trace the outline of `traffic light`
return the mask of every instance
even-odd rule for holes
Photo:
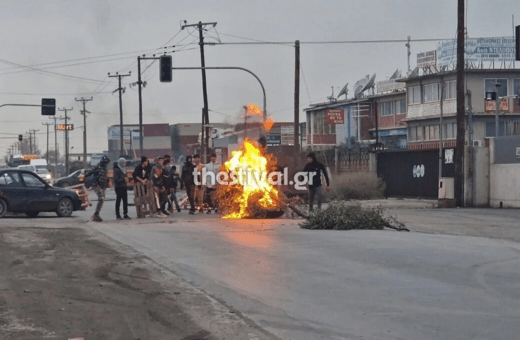
[[[520,61],[520,25],[515,27],[515,35],[516,59],[518,61]]]
[[[56,100],[53,98],[42,98],[42,102],[41,106],[42,108],[41,113],[42,115],[51,116],[55,116],[56,112]]]
[[[21,134],[19,136],[18,134],[18,139],[21,143],[23,140],[23,135]]]
[[[160,81],[163,82],[172,82],[172,56],[168,55],[164,55],[160,57]]]

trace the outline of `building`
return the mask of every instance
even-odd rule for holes
[[[408,141],[409,149],[439,149],[439,138],[442,137],[444,148],[455,147],[456,135],[456,71],[448,71],[421,75],[413,75],[403,80],[407,88],[407,113],[405,121],[408,126]],[[520,135],[520,108],[517,98],[520,92],[520,70],[510,69],[467,69],[465,72],[466,112],[467,139],[475,146],[483,146],[487,138],[495,137],[495,101],[486,101],[486,93],[498,90],[499,104],[499,136]],[[442,136],[440,136],[440,120],[442,112]]]
[[[122,155],[128,155],[134,158],[141,158],[140,145],[140,140],[139,125],[123,125],[124,148],[122,151],[120,140],[121,132],[120,125],[113,125],[108,128],[108,157],[113,160],[117,159]],[[159,156],[172,153],[171,142],[171,138],[169,132],[169,124],[143,124],[143,155],[150,158],[155,158]]]

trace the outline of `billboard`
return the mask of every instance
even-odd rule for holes
[[[465,61],[470,63],[491,62],[511,62],[515,60],[515,39],[511,37],[498,37],[494,38],[486,38],[470,39],[466,40],[466,44]],[[452,40],[450,41],[440,42],[437,47],[437,65],[441,67],[456,64],[457,54],[457,40]]]
[[[326,112],[326,116],[325,123],[328,124],[344,124],[345,121],[344,116],[344,109],[327,109]]]
[[[436,49],[431,51],[423,52],[417,54],[417,67],[423,67],[436,66],[437,64],[437,53]]]

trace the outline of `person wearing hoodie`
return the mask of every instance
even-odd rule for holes
[[[99,214],[103,206],[105,195],[106,188],[108,187],[108,172],[107,167],[110,161],[110,159],[105,154],[101,159],[97,166],[92,169],[85,174],[85,178],[86,177],[92,176],[93,180],[93,186],[92,188],[95,192],[98,198],[98,202],[94,213],[91,218],[94,222],[103,222]]]
[[[322,176],[326,177],[325,178],[327,187],[326,188],[327,192],[329,189],[329,179],[328,174],[323,164],[317,161],[315,154],[311,152],[307,157],[307,163],[304,168],[304,170],[307,174],[308,182],[309,206],[309,210],[312,211],[313,209],[313,202],[316,196],[317,200],[318,209],[321,209],[322,201]]]
[[[114,185],[116,196],[115,210],[116,214],[116,218],[119,220],[123,219],[120,214],[120,206],[122,200],[123,206],[124,219],[131,219],[128,215],[128,190],[127,185],[129,180],[126,174],[126,159],[122,157],[114,164],[113,177]]]

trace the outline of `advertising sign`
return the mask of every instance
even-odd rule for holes
[[[470,63],[491,62],[511,62],[515,60],[515,39],[511,37],[497,37],[495,38],[489,38],[467,39],[466,44],[465,61]],[[437,62],[438,66],[446,66],[456,64],[457,54],[456,40],[440,42],[437,47]]]
[[[327,109],[326,112],[326,118],[325,123],[328,124],[344,124],[345,121],[344,116],[344,109]]]
[[[59,130],[63,131],[68,130],[74,130],[74,125],[72,124],[57,124],[57,125],[56,129]]]
[[[437,62],[437,53],[436,49],[431,51],[423,52],[417,54],[417,67],[423,67],[436,66]]]
[[[500,98],[499,105],[499,111],[504,112],[509,112],[509,102],[508,98]],[[496,104],[495,100],[485,100],[485,112],[495,112],[496,110]]]
[[[280,145],[281,143],[281,135],[267,135],[266,137],[267,145],[271,146]]]

